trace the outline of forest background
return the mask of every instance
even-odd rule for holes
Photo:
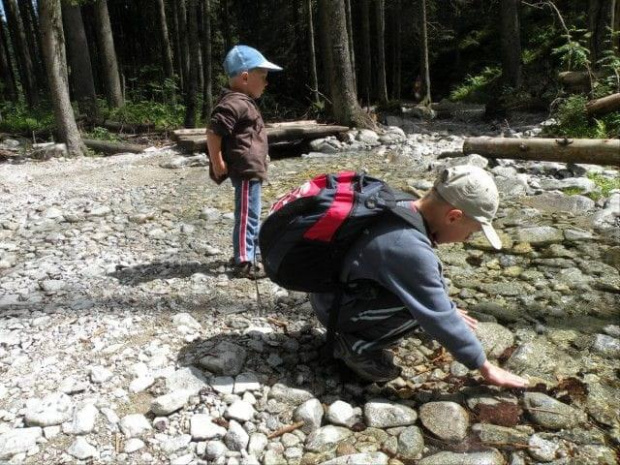
[[[620,133],[620,110],[595,117],[587,111],[587,102],[620,92],[620,0],[491,0],[7,0],[0,0],[0,131],[63,141],[74,156],[85,153],[81,137],[113,139],[119,126],[153,130],[203,126],[226,79],[220,64],[227,50],[238,42],[256,47],[286,71],[269,75],[269,87],[260,104],[266,120],[316,119],[354,126],[373,126],[378,113],[399,111],[408,101],[430,108],[432,103],[445,100],[486,105],[487,116],[498,119],[513,111],[550,112],[559,122],[548,130],[555,135],[574,137],[618,137]]]

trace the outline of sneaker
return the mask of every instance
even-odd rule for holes
[[[393,363],[393,354],[387,350],[380,350],[358,354],[354,353],[343,337],[336,335],[334,353],[334,358],[341,360],[344,364],[361,378],[365,380],[381,383],[388,382],[400,376],[402,369]]]

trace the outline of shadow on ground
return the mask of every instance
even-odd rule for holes
[[[132,286],[159,279],[187,278],[197,273],[214,276],[222,273],[223,268],[230,273],[229,262],[222,260],[218,260],[207,263],[189,262],[155,262],[131,267],[117,266],[117,270],[107,275],[118,279],[121,284]]]

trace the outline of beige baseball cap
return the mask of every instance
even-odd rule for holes
[[[469,217],[479,222],[487,239],[494,248],[499,250],[502,246],[501,240],[491,224],[499,205],[499,194],[492,176],[483,169],[476,166],[466,165],[459,165],[441,171],[435,183],[434,187],[442,198],[456,208],[460,209]]]

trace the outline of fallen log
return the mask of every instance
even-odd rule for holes
[[[590,101],[586,105],[586,110],[589,115],[600,115],[609,113],[620,110],[620,93],[616,93],[602,98]]]
[[[545,161],[565,162],[620,166],[620,140],[616,139],[544,139],[540,138],[524,139],[476,137],[478,138],[468,138],[463,142],[463,155],[476,154],[492,158],[504,158]]]
[[[560,82],[562,84],[569,87],[575,87],[591,89],[591,81],[596,79],[596,76],[592,75],[586,71],[565,71],[558,74],[558,79]]]
[[[118,132],[128,132],[132,133],[145,132],[155,132],[155,124],[126,123],[111,121],[104,121],[99,123],[95,122],[92,125],[102,127],[111,131]]]
[[[95,140],[91,139],[83,139],[84,144],[89,148],[108,155],[113,155],[119,153],[141,153],[148,147],[141,145],[131,144],[119,142]]]

